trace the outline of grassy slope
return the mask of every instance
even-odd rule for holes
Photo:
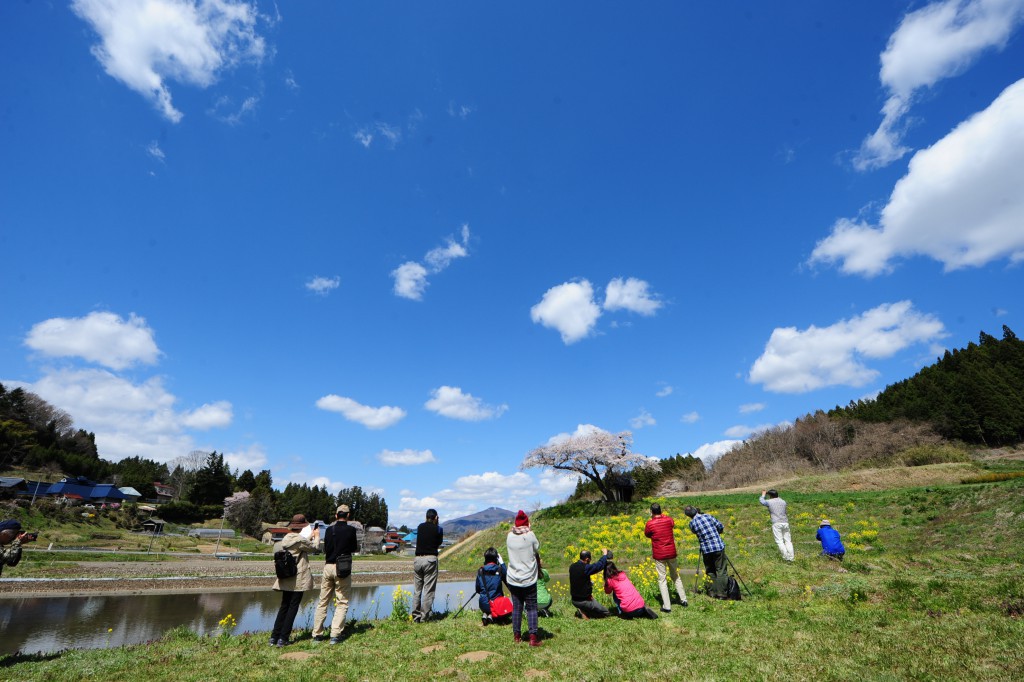
[[[116,678],[191,680],[209,679],[208,670],[217,669],[221,678],[256,679],[285,676],[294,679],[521,679],[542,673],[549,679],[766,679],[784,673],[793,679],[1024,679],[1024,478],[996,483],[885,490],[786,493],[797,549],[796,564],[783,564],[772,542],[766,512],[753,495],[736,493],[660,500],[664,508],[678,519],[682,505],[695,502],[724,521],[730,554],[754,596],[741,602],[717,602],[690,594],[691,606],[651,622],[578,621],[566,606],[565,585],[556,586],[556,618],[541,621],[547,637],[543,649],[513,648],[508,628],[481,628],[472,614],[417,627],[404,622],[358,623],[346,644],[332,648],[302,639],[286,652],[309,658],[291,661],[265,645],[265,634],[202,640],[183,632],[146,647],[64,653],[47,660],[6,660],[10,679],[58,680]],[[650,547],[639,533],[648,501],[609,510],[601,504],[577,503],[538,514],[534,521],[548,568],[563,570],[578,547],[612,546],[633,577],[650,594],[643,566]],[[843,566],[816,558],[813,532],[821,515],[830,516],[850,549]],[[504,531],[496,529],[482,533],[443,561],[447,568],[473,568],[487,545],[504,546]],[[683,564],[691,564],[696,546],[687,532],[679,537]],[[458,656],[475,651],[493,652],[484,662],[462,661]]]

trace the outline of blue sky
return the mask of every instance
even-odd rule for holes
[[[396,522],[416,522],[429,505],[449,519],[488,506],[531,507],[566,496],[574,482],[518,466],[528,450],[583,427],[633,431],[636,451],[658,457],[690,452],[710,457],[761,428],[873,394],[985,331],[998,336],[1003,323],[1021,332],[1024,246],[1024,0],[893,3],[646,3],[641,9],[621,3],[248,3],[237,0],[72,1],[0,3],[0,253],[0,382],[31,388],[96,434],[102,457],[140,455],[167,462],[196,449],[217,449],[238,469],[272,469],[275,481],[359,486],[384,493]]]

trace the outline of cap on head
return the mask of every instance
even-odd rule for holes
[[[337,517],[342,515],[347,516],[350,512],[349,506],[345,504],[342,504],[337,507],[336,512]]]
[[[0,522],[0,532],[8,530],[15,532],[18,532],[22,530],[22,527],[19,521],[13,519]]]
[[[831,522],[827,519],[822,519],[819,525],[822,526],[831,526]]]
[[[519,510],[516,515],[514,523],[515,527],[529,526],[530,524],[528,515],[522,510]]]

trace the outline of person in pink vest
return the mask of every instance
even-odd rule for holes
[[[604,570],[604,590],[606,594],[612,594],[614,602],[618,608],[618,615],[624,619],[646,618],[657,619],[657,614],[651,609],[646,606],[643,599],[624,571],[619,570],[613,562],[608,561]]]
[[[671,612],[671,603],[667,579],[669,575],[673,581],[677,594],[683,607],[687,607],[688,603],[684,587],[678,572],[677,559],[677,552],[673,534],[674,524],[672,517],[662,513],[659,503],[653,503],[650,508],[651,518],[646,524],[644,534],[652,541],[652,555],[657,572],[662,604],[661,611],[667,613]]]

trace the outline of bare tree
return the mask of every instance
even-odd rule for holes
[[[170,472],[170,483],[176,490],[177,499],[187,499],[189,490],[194,481],[196,472],[205,466],[211,452],[196,449],[191,451],[187,454],[171,460],[167,465]]]
[[[535,449],[528,453],[521,465],[521,469],[547,467],[580,474],[593,482],[608,501],[615,501],[614,492],[608,481],[609,474],[623,474],[636,468],[651,468],[661,470],[657,459],[630,451],[632,444],[632,434],[628,431],[614,434],[601,430],[595,430],[588,433],[576,435]]]

